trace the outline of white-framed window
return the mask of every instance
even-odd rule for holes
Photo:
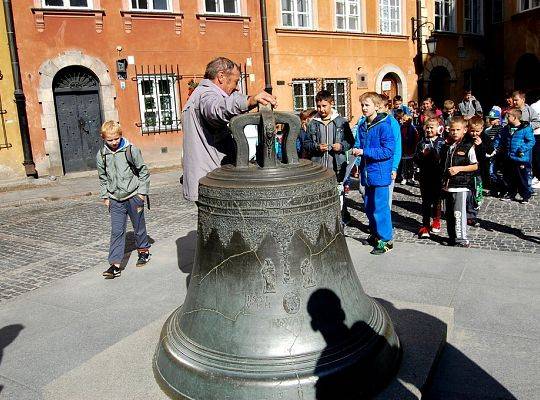
[[[435,0],[435,8],[434,12],[435,26],[435,30],[440,31],[451,32],[455,32],[455,0]]]
[[[482,14],[483,10],[482,0],[464,0],[464,30],[466,33],[481,34],[483,30],[482,18]]]
[[[313,24],[312,0],[280,0],[281,6],[282,27],[301,28],[312,28]]]
[[[323,78],[323,85],[324,89],[328,90],[333,95],[334,99],[334,107],[338,112],[342,116],[348,119],[350,118],[349,112],[350,96],[350,89],[349,80],[345,78]]]
[[[317,83],[317,79],[295,79],[292,81],[293,95],[294,111],[299,112],[309,108],[316,108],[315,100]]]
[[[384,34],[401,34],[402,30],[402,23],[401,0],[379,0],[379,6],[380,32]]]
[[[176,76],[172,74],[147,74],[137,76],[141,124],[141,128],[143,132],[167,131],[180,129],[180,117],[178,111],[177,103],[178,95],[176,87]]]
[[[526,11],[531,9],[540,7],[540,0],[520,0],[520,11]]]
[[[142,11],[172,11],[171,0],[130,0],[131,4],[131,10]]]
[[[73,8],[92,8],[93,4],[92,5],[92,0],[42,0],[43,7],[52,7]]]
[[[240,3],[239,5],[240,0],[205,0],[205,12],[213,14],[229,14],[240,15]]]
[[[354,31],[361,31],[360,14],[360,0],[336,0],[336,26],[337,30]]]

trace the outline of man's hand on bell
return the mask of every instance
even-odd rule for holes
[[[277,105],[277,101],[276,97],[264,91],[263,91],[258,94],[254,96],[250,96],[248,99],[248,103],[250,107],[255,106],[258,104],[265,105],[271,104],[271,105],[275,107]]]

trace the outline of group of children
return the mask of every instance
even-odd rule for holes
[[[369,243],[373,245],[372,254],[383,254],[393,248],[393,231],[391,217],[391,201],[394,182],[419,184],[422,201],[422,219],[418,234],[420,238],[429,238],[431,233],[440,233],[443,200],[450,246],[469,247],[467,236],[467,225],[478,226],[478,211],[483,198],[484,187],[488,185],[491,194],[500,196],[502,200],[515,200],[518,192],[522,203],[527,203],[534,192],[531,188],[531,154],[535,141],[532,129],[528,122],[522,120],[522,112],[517,106],[505,109],[505,127],[501,123],[502,119],[501,110],[495,106],[488,114],[486,124],[480,115],[482,111],[480,104],[468,92],[457,110],[453,101],[447,100],[442,111],[437,109],[430,98],[423,101],[421,113],[417,112],[414,102],[405,106],[399,96],[394,97],[392,110],[387,97],[373,92],[364,93],[360,98],[362,116],[352,130],[346,120],[333,111],[333,94],[323,90],[316,95],[317,111],[304,111],[301,115],[303,129],[297,147],[300,156],[325,165],[335,171],[338,182],[342,182],[347,164],[347,152],[349,148],[359,171],[359,183],[370,228]],[[349,215],[344,205],[343,222],[348,223]],[[461,115],[470,109],[472,115]]]

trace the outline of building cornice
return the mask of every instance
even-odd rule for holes
[[[304,36],[319,37],[323,36],[334,37],[347,37],[361,39],[392,40],[395,41],[405,41],[409,40],[409,36],[403,35],[393,35],[361,32],[339,31],[330,31],[307,29],[276,28],[275,31],[278,35],[287,36]]]
[[[103,18],[105,14],[105,10],[101,9],[68,8],[37,8],[35,7],[30,9],[34,15],[35,25],[38,32],[43,32],[45,28],[45,17],[83,18],[94,18],[95,28],[97,33],[101,33],[103,30]]]

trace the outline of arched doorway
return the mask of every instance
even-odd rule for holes
[[[441,107],[445,100],[451,98],[451,93],[450,83],[451,79],[449,71],[445,67],[441,66],[437,66],[432,69],[430,73],[428,87],[428,96],[431,97],[437,106],[437,107]]]
[[[399,77],[394,73],[387,73],[382,79],[381,84],[380,93],[385,94],[389,99],[393,99],[396,95],[400,94],[401,81]]]
[[[59,137],[64,173],[91,170],[96,168],[96,155],[101,145],[100,130],[102,121],[101,112],[101,105],[99,89],[99,80],[89,69],[79,66],[70,66],[59,71],[53,79],[53,89]]]
[[[514,78],[514,88],[528,92],[534,90],[540,90],[540,62],[536,55],[531,53],[526,53],[519,58],[516,64]]]

